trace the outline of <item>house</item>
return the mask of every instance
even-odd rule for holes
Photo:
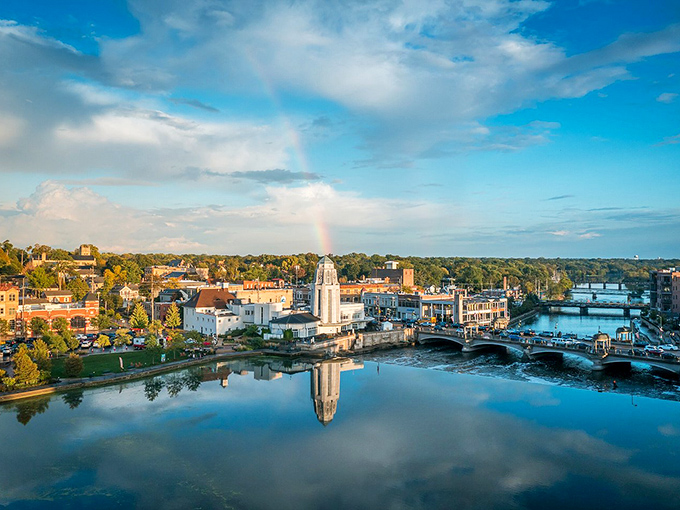
[[[290,330],[294,339],[306,339],[311,338],[319,333],[319,327],[321,323],[321,319],[307,312],[293,313],[270,321],[270,325],[271,337],[276,338],[283,338],[285,331]]]
[[[139,289],[139,285],[133,284],[129,284],[127,285],[116,285],[111,289],[110,294],[116,295],[120,296],[123,301],[123,306],[127,307],[134,303],[135,301],[140,299]]]

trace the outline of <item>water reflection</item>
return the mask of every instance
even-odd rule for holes
[[[294,374],[306,372],[310,372],[310,391],[315,413],[319,422],[326,426],[332,421],[336,413],[340,396],[341,372],[364,369],[363,363],[347,358],[335,358],[318,362],[308,361],[271,360],[264,362],[260,360],[242,360],[227,362],[221,362],[201,368],[201,381],[218,381],[223,388],[227,388],[229,384],[229,377],[233,374],[243,376],[252,373],[255,380],[270,381],[280,379],[283,374]]]
[[[6,408],[0,408],[0,428],[5,456],[14,462],[3,475],[0,507],[21,508],[251,508],[255,509],[380,508],[536,509],[541,508],[678,508],[680,488],[679,444],[680,404],[664,401],[620,395],[390,365],[369,365],[367,370],[349,360],[287,363],[267,360],[242,360],[180,372],[120,386],[86,390],[78,406],[70,408],[77,396],[54,398],[50,404],[34,402],[22,412],[34,415],[29,426],[21,426]],[[318,425],[331,418],[332,426]]]

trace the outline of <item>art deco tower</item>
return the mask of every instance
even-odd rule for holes
[[[311,301],[311,308],[312,314],[321,319],[322,324],[338,324],[341,322],[340,305],[340,287],[337,276],[337,272],[332,261],[329,257],[325,256],[318,262],[312,286]]]

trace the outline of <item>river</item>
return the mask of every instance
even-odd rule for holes
[[[210,365],[144,380],[0,406],[0,433],[5,461],[0,504],[12,509],[139,508],[145,509],[228,508],[269,509],[405,509],[574,509],[578,508],[675,509],[680,505],[680,412],[677,382],[648,380],[647,394],[630,394],[626,387],[602,392],[608,380],[596,381],[603,387],[554,382],[540,375],[530,377],[528,362],[521,378],[504,368],[523,363],[505,354],[466,354],[444,345],[377,352],[362,359],[304,363],[257,359]],[[579,377],[588,378],[589,371],[579,370]]]

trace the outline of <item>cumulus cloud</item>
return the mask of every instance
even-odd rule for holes
[[[670,93],[666,92],[668,93],[663,93],[659,95],[656,99],[656,101],[667,104],[673,103],[678,96],[678,94],[676,93]]]
[[[625,34],[605,47],[569,57],[557,44],[525,35],[520,27],[532,16],[549,8],[545,1],[473,0],[415,2],[385,1],[375,5],[348,2],[200,2],[131,0],[128,5],[142,28],[136,36],[98,40],[98,56],[86,55],[32,27],[5,20],[0,26],[0,53],[7,68],[19,70],[0,86],[6,101],[0,100],[0,115],[25,124],[44,149],[45,157],[30,154],[28,138],[12,139],[15,150],[0,161],[3,167],[47,171],[64,160],[59,170],[108,166],[114,152],[125,155],[125,162],[140,162],[133,172],[185,165],[219,171],[253,171],[287,167],[281,142],[268,123],[245,118],[206,123],[167,112],[173,106],[187,106],[219,115],[219,109],[196,98],[174,96],[176,90],[210,89],[227,96],[245,93],[281,91],[330,101],[354,116],[361,147],[389,163],[408,167],[408,159],[444,154],[464,148],[507,151],[549,141],[545,131],[560,128],[557,122],[536,121],[518,132],[495,130],[490,140],[478,140],[485,119],[553,98],[575,98],[632,76],[625,65],[650,56],[680,50],[680,24],[656,32]],[[248,152],[260,155],[255,162],[243,161],[243,139],[233,133],[244,127],[244,135],[257,138]],[[24,96],[43,104],[32,109],[18,107]],[[327,116],[306,122],[316,128],[328,129]],[[174,132],[164,124],[163,114],[175,118]],[[88,142],[82,147],[66,143],[81,136]],[[235,151],[242,164],[230,164]],[[0,132],[0,143],[8,143],[8,135]],[[187,153],[207,161],[188,161]],[[149,111],[161,112],[157,118],[148,115]],[[153,151],[152,146],[162,146],[166,151]],[[660,100],[673,100],[667,92]],[[70,90],[61,83],[67,77]]]

